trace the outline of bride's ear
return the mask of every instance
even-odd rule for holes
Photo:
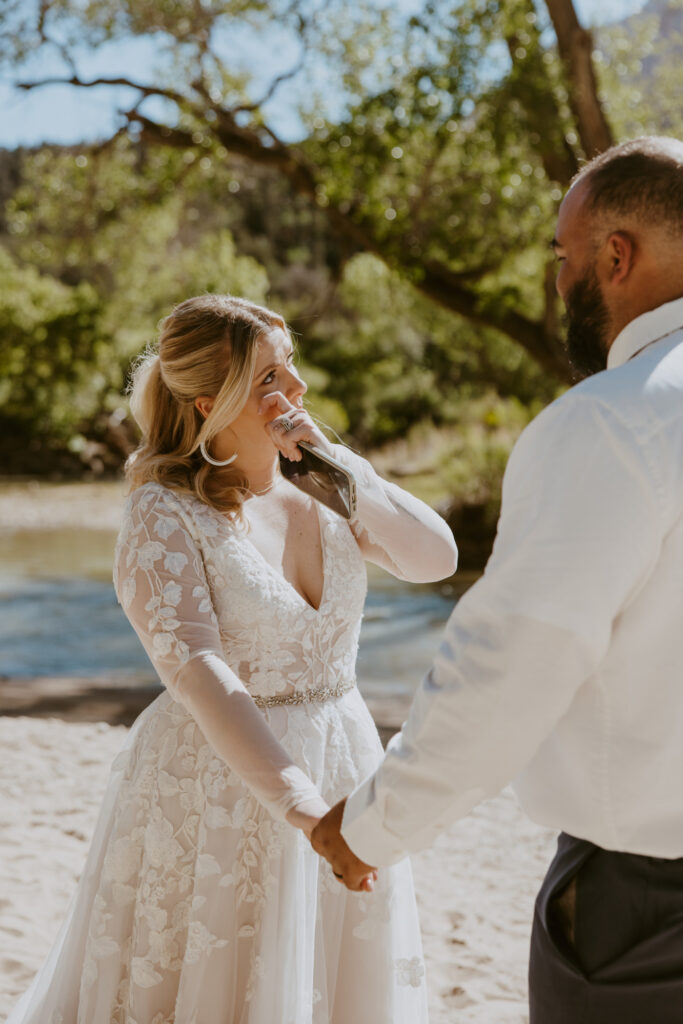
[[[206,419],[212,410],[214,405],[214,398],[209,396],[200,396],[195,399],[194,402],[195,407],[199,412],[203,419]]]

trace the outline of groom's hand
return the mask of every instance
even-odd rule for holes
[[[346,798],[337,804],[320,820],[311,833],[311,843],[315,851],[329,862],[336,877],[351,890],[372,892],[377,878],[377,870],[355,856],[341,835],[341,827]]]

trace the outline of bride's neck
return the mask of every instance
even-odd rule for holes
[[[274,487],[281,478],[279,466],[279,453],[264,460],[259,464],[250,463],[248,467],[239,467],[238,463],[235,468],[240,468],[247,479],[247,485],[252,494],[266,493]]]

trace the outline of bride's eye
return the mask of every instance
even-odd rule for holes
[[[266,386],[271,384],[274,382],[278,368],[276,367],[267,374],[261,381],[261,386]],[[286,364],[289,368],[294,363],[295,353],[293,349],[286,357]]]

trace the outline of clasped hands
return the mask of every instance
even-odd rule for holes
[[[310,837],[311,844],[316,853],[329,862],[336,877],[350,890],[372,892],[377,878],[377,869],[363,862],[353,853],[341,835],[341,827],[346,799],[342,799],[313,828]]]

